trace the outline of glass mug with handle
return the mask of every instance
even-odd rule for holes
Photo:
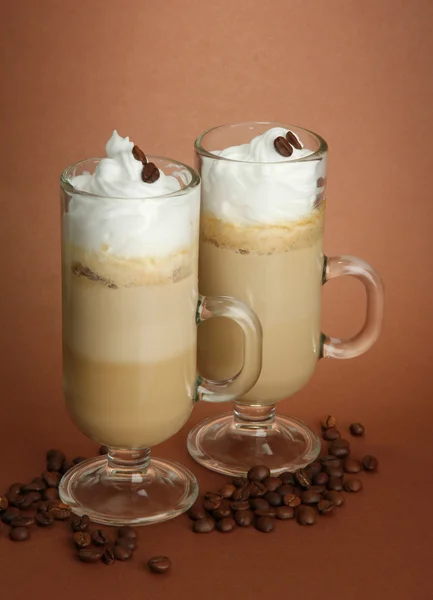
[[[189,418],[194,402],[201,399],[212,402],[231,400],[251,387],[259,375],[261,364],[261,326],[253,311],[235,299],[199,296],[197,283],[200,179],[194,170],[184,164],[163,158],[149,157],[159,174],[159,182],[131,185],[125,198],[118,195],[106,171],[110,169],[140,171],[142,167],[131,152],[132,143],[119,137],[120,151],[106,148],[110,158],[85,160],[66,169],[61,176],[62,215],[63,319],[63,386],[67,409],[74,423],[87,436],[108,448],[108,455],[88,460],[70,469],[60,483],[60,497],[78,515],[87,514],[93,521],[115,525],[152,523],[169,519],[188,509],[197,497],[198,485],[190,470],[174,462],[150,457],[150,448],[176,434]],[[209,381],[197,374],[196,359],[197,324],[216,316],[225,316],[237,322],[244,332],[245,363],[237,378],[230,381]]]
[[[319,359],[323,357],[350,358],[360,355],[373,345],[380,333],[383,310],[383,290],[379,275],[364,261],[352,256],[325,257],[322,250],[323,242],[327,164],[327,144],[320,136],[304,129],[273,123],[249,122],[217,127],[201,135],[195,142],[196,161],[202,180],[201,234],[199,269],[200,291],[205,294],[233,295],[248,304],[258,314],[263,330],[263,363],[260,377],[252,389],[236,401],[234,412],[206,420],[195,427],[188,436],[188,451],[202,465],[224,474],[242,475],[254,464],[266,463],[274,473],[301,468],[313,460],[320,451],[320,440],[305,424],[296,419],[275,414],[275,403],[298,392],[312,377]],[[321,333],[321,293],[324,282],[341,275],[351,275],[362,281],[367,293],[367,313],[363,329],[350,340],[340,340]],[[202,373],[213,379],[228,378],[240,369],[242,362],[242,340],[236,327],[231,322],[215,320],[204,325],[199,332],[198,366]]]

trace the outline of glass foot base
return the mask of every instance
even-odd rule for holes
[[[197,498],[198,492],[198,485],[194,476],[189,470],[177,463],[160,459],[152,459],[150,467],[145,470],[119,475],[109,467],[106,455],[80,463],[68,471],[61,480],[59,491],[61,500],[70,506],[73,512],[78,515],[86,514],[95,522],[114,526],[131,525],[145,525],[169,520],[188,510]]]
[[[304,467],[315,459],[320,451],[320,441],[317,435],[302,422],[295,419],[282,416],[276,416],[272,423],[265,426],[260,426],[256,423],[236,422],[232,412],[218,417],[207,419],[198,424],[189,434],[187,443],[189,453],[198,463],[216,472],[233,476],[245,476],[250,467],[257,464],[266,464],[270,469],[272,474],[276,475],[284,471],[293,471]]]

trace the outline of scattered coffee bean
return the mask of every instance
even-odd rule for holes
[[[336,419],[334,416],[330,415],[326,415],[326,416],[322,418],[321,423],[322,428],[325,429],[332,428],[336,426]]]
[[[237,488],[246,486],[248,484],[248,480],[246,478],[242,477],[235,477],[232,482],[235,487],[237,487]]]
[[[232,496],[236,488],[234,485],[233,485],[228,484],[224,486],[219,490],[219,494],[225,499],[230,499]]]
[[[279,476],[283,484],[283,485],[288,484],[293,485],[295,482],[293,473],[288,471],[283,471]]]
[[[148,566],[150,570],[154,573],[159,574],[165,573],[171,568],[172,564],[170,559],[166,556],[159,556],[153,557],[148,561]]]
[[[342,491],[343,489],[343,479],[340,477],[330,477],[327,484],[327,489],[331,491]]]
[[[73,465],[77,465],[85,461],[86,459],[85,457],[79,456],[74,458],[73,457],[72,463]]]
[[[346,492],[350,492],[355,493],[361,491],[363,487],[363,484],[361,480],[356,478],[349,478],[351,479],[347,479],[344,483],[344,489]]]
[[[300,486],[306,489],[310,487],[311,486],[311,482],[307,475],[303,469],[298,469],[295,473],[295,479]]]
[[[231,517],[232,513],[232,510],[228,507],[222,507],[213,511],[212,510],[212,515],[215,520],[220,520],[224,518]]]
[[[332,501],[328,499],[321,499],[317,505],[318,512],[321,514],[327,514],[333,511],[335,506]]]
[[[338,429],[334,427],[330,427],[332,428],[324,429],[322,435],[322,436],[324,440],[328,441],[332,441],[341,438],[341,435]]]
[[[262,497],[267,493],[268,489],[266,485],[262,482],[256,481],[252,481],[248,486],[250,497]],[[241,488],[239,489],[243,489],[245,488]]]
[[[41,494],[35,491],[33,491],[24,495],[22,499],[19,504],[20,510],[24,510],[28,508],[34,504],[39,502],[42,499]]]
[[[51,503],[49,501],[43,500],[39,502],[37,506],[37,511],[40,512],[47,512],[49,507]]]
[[[276,514],[276,518],[282,520],[288,520],[293,519],[295,515],[295,509],[289,506],[280,506],[275,509]]]
[[[268,502],[271,507],[275,507],[280,506],[283,502],[283,497],[278,493],[274,491],[272,492],[267,492],[264,497],[264,499]]]
[[[103,552],[102,559],[102,560],[106,565],[110,565],[114,564],[115,560],[115,558],[113,548],[109,547],[106,547]]]
[[[98,530],[93,531],[91,535],[91,539],[94,545],[98,546],[102,546],[108,544],[108,540],[102,530],[98,529]],[[126,539],[128,538],[124,538],[122,539]]]
[[[115,559],[119,561],[124,561],[129,559],[132,555],[133,551],[125,545],[121,544],[116,544],[113,549],[113,554]],[[103,552],[102,548],[100,551],[102,556]]]
[[[283,504],[290,507],[294,508],[300,505],[301,501],[300,497],[295,494],[291,493],[287,494],[283,497]]]
[[[278,136],[274,141],[274,146],[276,151],[282,156],[286,157],[290,157],[293,153],[293,149],[289,142],[283,137],[282,136]]]
[[[59,500],[59,496],[57,488],[48,488],[43,492],[42,496],[43,500],[50,502],[51,502]]]
[[[338,458],[343,458],[347,457],[350,453],[350,446],[348,441],[344,439],[340,438],[333,441],[329,444],[328,450],[329,454],[336,456]]]
[[[367,455],[363,457],[362,462],[363,468],[367,471],[376,471],[378,467],[378,459],[375,457],[371,455]]]
[[[13,498],[21,494],[21,490],[24,484],[18,483],[13,483],[9,488],[7,494],[8,499],[10,498],[14,499]]]
[[[272,531],[275,527],[275,523],[274,519],[267,516],[259,516],[255,521],[255,528],[259,531],[264,533],[268,533]]]
[[[322,464],[317,460],[308,465],[308,466],[305,470],[310,480],[312,479],[322,471]]]
[[[148,183],[153,183],[159,179],[160,175],[159,169],[157,167],[153,162],[147,162],[143,167],[141,175],[143,182]]]
[[[250,497],[250,487],[251,486],[247,485],[243,487],[239,487],[233,492],[232,499],[233,501],[248,500]]]
[[[234,519],[230,517],[229,517],[221,519],[217,522],[216,527],[220,532],[229,532],[233,530],[236,526],[236,523]]]
[[[206,511],[200,502],[196,502],[188,511],[188,515],[191,520],[197,520],[201,519],[206,518],[207,514]]]
[[[119,528],[118,533],[117,532],[118,538],[138,539],[137,538],[137,533],[135,529],[131,526],[126,525]]]
[[[279,477],[271,477],[273,476],[266,478],[263,482],[263,484],[269,492],[274,492],[283,485],[282,479]]]
[[[46,457],[46,463],[48,471],[60,471],[63,463],[66,458],[64,454],[60,450],[56,449],[52,449],[47,452]]]
[[[3,523],[10,524],[10,523],[13,519],[18,517],[22,515],[19,509],[15,507],[9,507],[3,512],[2,517],[2,519]]]
[[[269,508],[270,506],[268,502],[263,498],[254,498],[249,500],[249,506],[250,506],[252,510],[265,510]]]
[[[77,515],[73,515],[71,519],[71,527],[74,532],[84,531],[87,530],[90,524],[90,518],[86,515],[81,516],[81,517]]]
[[[78,558],[82,561],[87,563],[96,562],[102,558],[103,554],[103,550],[96,548],[83,548],[78,551]]]
[[[251,481],[259,481],[261,482],[270,477],[270,470],[267,466],[263,465],[257,465],[252,467],[251,467],[247,474],[248,479]]]
[[[45,483],[42,478],[35,478],[29,483],[22,486],[21,491],[22,494],[26,494],[30,492],[36,492],[40,493],[44,491],[47,487]]]
[[[302,492],[300,498],[302,503],[306,505],[318,504],[322,498],[322,494],[317,491],[313,489],[309,489]]]
[[[47,487],[51,487],[56,488],[59,486],[60,481],[62,477],[61,473],[56,471],[52,472],[48,471],[45,471],[42,475],[42,477]]]
[[[293,132],[289,130],[286,134],[286,139],[294,148],[298,149],[302,149],[302,145],[297,137]]]
[[[60,472],[63,476],[72,466],[72,463],[66,460],[64,461],[63,462],[60,471]]]
[[[351,423],[349,429],[351,434],[358,437],[363,436],[365,432],[365,428],[364,427],[361,423],[357,422],[358,423]]]
[[[248,510],[244,510],[236,511],[234,517],[236,524],[241,527],[246,527],[250,526],[253,522],[254,518],[254,514],[251,510],[247,509]]]
[[[328,466],[325,468],[325,472],[328,476],[328,478],[341,477],[343,477],[344,473],[344,468],[340,465],[338,466]]]
[[[108,447],[104,445],[101,445],[99,449],[99,454],[102,455],[107,455],[108,453]]]
[[[250,502],[247,500],[244,500],[240,501],[235,501],[231,502],[230,506],[231,510],[235,511],[246,510],[250,508]],[[269,506],[268,502],[266,506]]]
[[[341,463],[340,459],[335,456],[331,455],[327,455],[320,458],[320,462],[325,469],[328,466],[337,466],[341,464]]]
[[[10,531],[9,536],[11,540],[19,542],[25,541],[29,539],[30,537],[30,532],[28,527],[13,527]]]
[[[0,514],[7,510],[9,504],[8,500],[6,496],[1,496],[0,494]]]
[[[146,164],[147,160],[145,153],[136,145],[134,145],[132,151],[133,157],[137,160],[141,162],[142,164]]]
[[[345,501],[343,495],[337,491],[325,491],[323,495],[325,500],[329,500],[335,505],[333,506],[339,507],[343,505]]]
[[[344,460],[343,464],[343,468],[346,473],[357,473],[361,471],[362,469],[362,465],[360,461],[349,457]]]
[[[313,525],[316,521],[316,512],[311,506],[300,505],[297,510],[296,515],[298,523],[302,525],[308,525],[306,526]]]
[[[13,527],[28,527],[34,524],[35,520],[33,517],[29,516],[21,516],[19,517],[15,517],[15,518],[11,520],[10,525]]]
[[[60,502],[58,502],[50,505],[48,509],[49,514],[51,514],[55,520],[59,520],[63,521],[69,518],[71,513],[71,510],[69,506]]]
[[[73,542],[75,546],[79,549],[85,548],[91,545],[92,540],[91,536],[88,532],[82,531],[78,531],[73,534]]]
[[[116,540],[115,545],[120,545],[124,546],[130,550],[132,551],[136,549],[137,543],[136,539],[129,538],[123,537],[118,537]]]
[[[277,491],[281,496],[283,496],[290,493],[294,493],[295,491],[295,486],[290,484],[284,484],[278,488]]]
[[[193,525],[193,531],[196,533],[208,533],[214,530],[215,528],[215,522],[212,518],[208,517],[201,519],[195,521]]]
[[[276,516],[276,508],[278,507],[271,507],[267,509],[261,509],[254,511],[254,513],[256,517],[260,517],[275,518]]]
[[[316,485],[326,485],[327,481],[328,481],[328,477],[327,473],[323,472],[320,472],[314,477],[313,482]]]
[[[34,518],[37,525],[41,527],[46,527],[51,525],[54,521],[53,517],[47,512],[37,512]]]
[[[221,495],[219,494],[214,493],[210,492],[208,492],[204,495],[203,502],[203,507],[208,511],[212,511],[219,508],[221,505],[223,499]]]

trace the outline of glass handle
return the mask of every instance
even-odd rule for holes
[[[252,309],[242,302],[230,297],[219,296],[215,297],[199,296],[196,320],[198,324],[213,317],[224,317],[234,320],[242,329],[244,336],[244,362],[240,371],[229,379],[221,381],[214,381],[198,375],[197,399],[209,402],[222,402],[231,401],[243,395],[253,387],[260,375],[262,362],[262,329],[259,319]]]
[[[367,263],[361,259],[353,256],[342,255],[328,258],[325,256],[323,283],[340,276],[350,275],[361,281],[366,291],[366,316],[364,324],[359,332],[351,338],[347,339],[334,338],[322,334],[322,351],[321,356],[342,359],[354,358],[364,353],[372,347],[379,337],[382,325],[383,316],[384,294],[383,284],[379,274]]]

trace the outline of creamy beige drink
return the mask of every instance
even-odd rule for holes
[[[63,216],[63,334],[64,388],[68,411],[80,430],[94,440],[115,448],[140,448],[152,446],[169,438],[183,426],[192,411],[196,377],[197,242],[198,232],[199,188],[192,188],[181,194],[182,178],[160,172],[156,181],[148,182],[134,176],[144,168],[132,153],[133,143],[114,134],[107,146],[108,158],[101,161],[94,175],[82,173],[71,181],[77,190],[84,189],[88,195],[73,194]],[[89,192],[101,196],[89,198]],[[119,184],[119,172],[124,182]]]

